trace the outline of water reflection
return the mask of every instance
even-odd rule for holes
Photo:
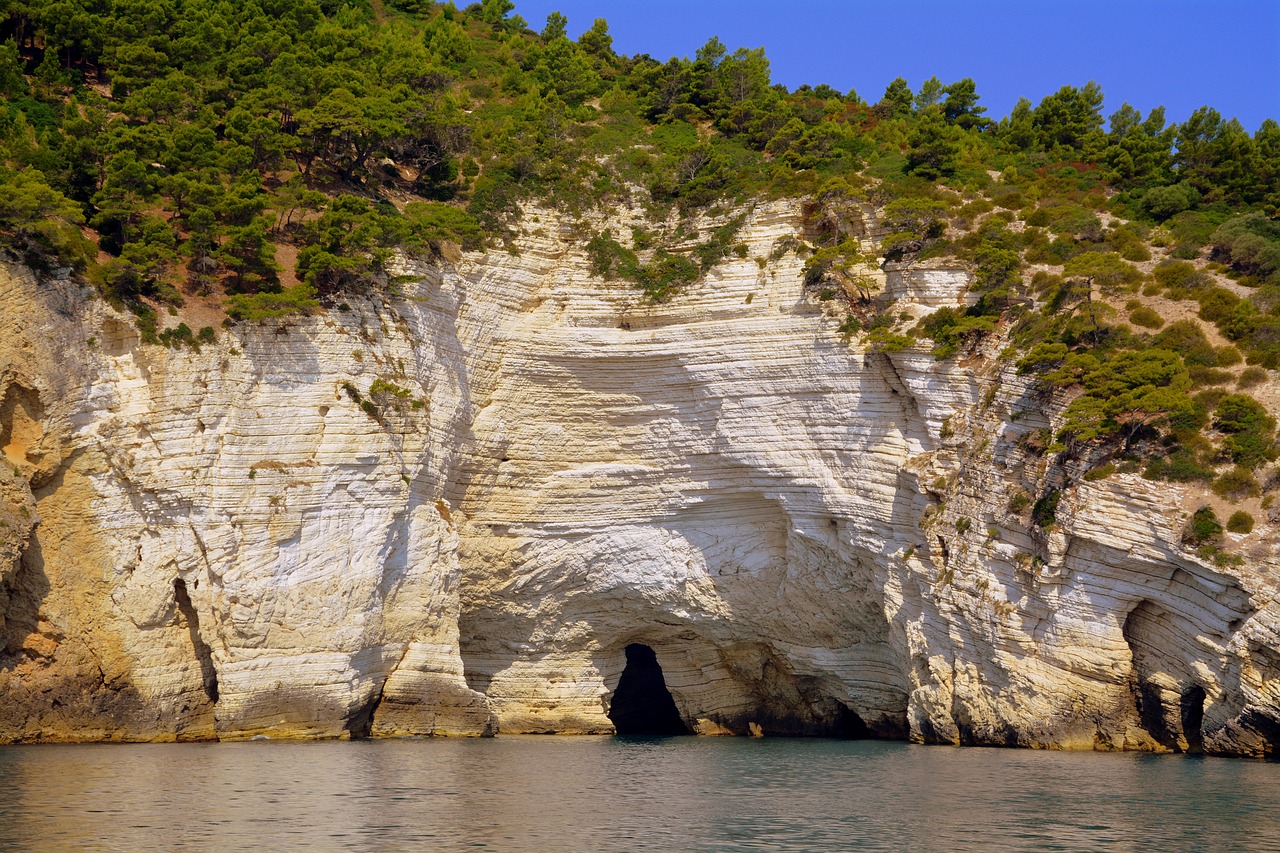
[[[0,747],[0,849],[175,850],[379,849],[588,851],[691,850],[1136,850],[1157,849],[1280,850],[1279,766],[1244,761],[925,747],[869,742],[769,739],[504,737],[492,740]]]

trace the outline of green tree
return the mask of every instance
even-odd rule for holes
[[[977,95],[975,82],[968,77],[949,85],[945,88],[946,98],[943,104],[943,112],[945,121],[965,129],[985,129],[992,122],[981,115],[986,112],[986,108],[978,106],[979,95]]]
[[[880,285],[875,273],[878,269],[875,256],[862,251],[859,241],[853,237],[836,245],[818,250],[805,261],[804,272],[806,284],[816,287],[839,287],[863,302],[869,302]]]
[[[547,41],[551,41],[567,38],[567,29],[568,19],[561,13],[557,11],[553,11],[547,17],[545,26],[541,33],[542,38]]]
[[[0,185],[5,189],[0,194],[0,236],[6,247],[28,262],[42,267],[65,264],[82,270],[93,256],[93,249],[78,228],[85,221],[79,206],[46,183],[41,173],[33,169],[15,173],[0,170]]]
[[[913,108],[914,96],[907,81],[899,76],[889,83],[880,102],[887,107],[890,116],[903,116],[911,114]]]
[[[955,129],[946,123],[943,108],[935,105],[927,108],[921,112],[908,138],[907,169],[909,173],[933,180],[953,174],[958,166],[960,148]]]
[[[1136,270],[1114,253],[1108,252],[1087,251],[1073,257],[1064,265],[1064,275],[1077,285],[1073,290],[1086,307],[1093,330],[1094,341],[1097,342],[1100,329],[1095,295],[1113,289],[1122,283],[1139,277]]]
[[[586,53],[599,59],[608,59],[614,57],[613,44],[613,38],[609,33],[607,21],[603,18],[595,18],[591,28],[584,32],[578,39],[578,44]]]
[[[1105,138],[1101,130],[1103,121],[1101,113],[1103,94],[1099,85],[1092,80],[1080,89],[1066,85],[1057,92],[1044,98],[1032,113],[1032,122],[1040,142],[1045,148],[1055,150],[1060,156],[1090,157],[1103,146]]]

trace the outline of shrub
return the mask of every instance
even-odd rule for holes
[[[1213,469],[1202,464],[1193,454],[1186,452],[1178,452],[1165,459],[1153,458],[1148,462],[1143,474],[1144,478],[1150,480],[1162,479],[1174,482],[1210,482],[1216,474]]]
[[[1187,370],[1193,386],[1197,387],[1228,384],[1234,379],[1233,375],[1228,371],[1196,365],[1192,365]]]
[[[1056,512],[1061,499],[1061,491],[1054,490],[1047,493],[1036,502],[1032,510],[1032,522],[1043,528],[1049,528],[1055,524]]]
[[[1183,260],[1164,260],[1153,269],[1152,274],[1156,282],[1162,287],[1170,291],[1170,297],[1178,299],[1186,298],[1189,293],[1208,286],[1211,280],[1193,264]]]
[[[314,298],[315,290],[305,283],[273,293],[239,294],[227,297],[227,314],[235,320],[254,322],[297,315],[304,315],[319,307],[320,303]]]
[[[1217,477],[1212,486],[1213,492],[1223,498],[1234,502],[1249,497],[1255,497],[1259,495],[1261,490],[1260,484],[1249,469],[1242,466],[1238,466]]]
[[[1139,203],[1145,213],[1162,222],[1195,206],[1200,201],[1200,194],[1193,186],[1184,183],[1168,186],[1156,187],[1148,191]]]
[[[483,248],[483,233],[480,223],[470,213],[446,204],[427,202],[411,202],[405,206],[403,217],[404,245],[437,248],[446,241],[455,243],[467,250],[477,250]]]
[[[1193,514],[1182,534],[1182,541],[1186,544],[1194,546],[1211,543],[1220,539],[1223,532],[1223,528],[1212,508],[1204,505]]]
[[[1164,324],[1163,318],[1153,309],[1148,306],[1143,305],[1133,309],[1130,313],[1130,321],[1139,326],[1152,329],[1160,329]]]
[[[1247,534],[1253,530],[1255,521],[1251,514],[1243,510],[1238,510],[1231,515],[1227,522],[1226,529],[1232,533]]]
[[[1268,379],[1268,373],[1266,369],[1255,365],[1246,368],[1241,374],[1238,380],[1238,387],[1242,389],[1250,388],[1260,384]]]
[[[1276,422],[1256,400],[1246,394],[1228,394],[1219,401],[1215,410],[1214,426],[1228,435],[1222,447],[1232,461],[1242,466],[1252,468],[1277,457],[1272,440]]]

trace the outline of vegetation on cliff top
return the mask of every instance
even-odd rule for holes
[[[763,49],[730,49],[713,37],[690,59],[618,55],[604,19],[573,41],[559,13],[534,32],[506,0],[484,0],[464,8],[421,0],[257,0],[240,4],[203,0],[4,0],[0,28],[0,246],[29,265],[79,270],[107,298],[132,307],[155,334],[155,311],[193,297],[223,296],[229,317],[250,322],[310,311],[350,294],[394,288],[387,266],[394,250],[441,252],[511,243],[524,201],[537,199],[573,216],[623,205],[645,206],[655,221],[717,212],[725,224],[702,234],[690,223],[677,235],[582,232],[592,266],[601,278],[628,280],[661,302],[737,251],[734,204],[765,196],[809,199],[806,241],[777,247],[806,257],[805,280],[819,298],[846,306],[840,333],[888,351],[929,339],[938,358],[966,355],[999,329],[1012,333],[1022,370],[1065,406],[1065,425],[1043,447],[1173,480],[1207,482],[1233,498],[1270,486],[1262,468],[1277,457],[1274,419],[1249,394],[1280,365],[1280,125],[1270,119],[1253,133],[1205,106],[1179,125],[1123,105],[1104,120],[1099,86],[1066,86],[1036,104],[1023,100],[1000,122],[987,117],[973,80],[894,82],[874,101],[823,85],[792,90],[773,84]],[[872,306],[874,266],[946,256],[974,271],[972,306],[943,309],[910,328]],[[874,244],[857,230],[871,210],[888,231]]]

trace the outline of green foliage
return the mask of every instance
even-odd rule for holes
[[[315,298],[315,289],[305,283],[274,292],[234,295],[227,299],[227,311],[229,316],[236,320],[255,322],[307,314],[319,307],[320,303]]]
[[[1221,497],[1233,501],[1237,501],[1250,497],[1259,496],[1261,488],[1259,482],[1250,470],[1243,466],[1236,466],[1218,477],[1212,484],[1212,491]]]
[[[465,250],[478,250],[484,246],[484,232],[478,221],[466,211],[446,204],[425,202],[411,202],[405,206],[403,218],[403,234],[401,244],[409,247],[422,246],[437,249],[445,242],[455,243]]]
[[[1026,492],[1022,490],[1018,490],[1011,495],[1007,505],[1007,508],[1010,513],[1017,515],[1025,511],[1032,503],[1030,495]]]
[[[1210,237],[1214,255],[1237,271],[1253,277],[1259,282],[1274,279],[1280,271],[1280,222],[1269,219],[1260,213],[1253,213],[1229,221],[1217,228]]]
[[[622,246],[605,232],[596,235],[586,246],[592,273],[607,280],[622,278],[630,281],[640,287],[651,302],[662,302],[674,295],[680,287],[697,280],[700,276],[699,266],[684,256],[674,254],[662,248],[656,250],[651,262],[642,264],[634,252]]]
[[[1153,329],[1160,329],[1164,324],[1164,320],[1157,311],[1145,305],[1140,304],[1130,310],[1129,315],[1130,321],[1136,325],[1146,328]]]
[[[1245,389],[1254,387],[1268,380],[1268,374],[1266,369],[1256,366],[1250,366],[1241,372],[1238,381],[1238,387]]]
[[[1254,517],[1246,511],[1242,510],[1236,510],[1229,518],[1226,525],[1226,529],[1230,532],[1240,534],[1247,534],[1253,531],[1255,522]]]
[[[948,307],[943,307],[921,320],[917,327],[918,331],[934,340],[933,356],[940,359],[947,358],[954,354],[963,346],[968,346],[995,328],[996,318],[992,316]]]
[[[1189,545],[1195,546],[1214,543],[1221,539],[1223,528],[1212,508],[1208,506],[1204,506],[1195,511],[1182,535],[1182,541]]]
[[[1096,482],[1107,478],[1117,471],[1116,466],[1110,462],[1089,470],[1084,474],[1083,479],[1089,482]]]
[[[1062,492],[1058,490],[1051,490],[1038,499],[1033,506],[1031,515],[1033,523],[1043,528],[1053,527],[1056,523],[1056,513],[1062,497]]]
[[[1235,464],[1252,469],[1277,458],[1277,449],[1273,439],[1277,421],[1268,414],[1265,408],[1250,396],[1243,394],[1229,394],[1219,401],[1214,413],[1213,426],[1227,435],[1223,443],[1223,451]]]
[[[1158,221],[1162,222],[1177,214],[1195,207],[1201,198],[1200,192],[1188,184],[1178,184],[1156,187],[1150,190],[1142,197],[1140,205],[1145,213]]]
[[[1188,396],[1193,384],[1223,386],[1243,358],[1240,388],[1261,384],[1280,361],[1280,124],[1269,120],[1252,135],[1207,107],[1177,126],[1123,104],[1103,127],[1098,84],[1063,87],[1034,105],[1023,98],[998,125],[986,118],[973,80],[926,80],[917,93],[900,77],[872,105],[823,85],[788,90],[774,83],[765,51],[709,40],[691,57],[620,56],[603,18],[573,42],[558,12],[535,34],[507,0],[484,0],[463,10],[425,0],[389,0],[384,4],[275,0],[268,4],[58,2],[15,5],[9,21],[19,40],[0,45],[0,248],[29,264],[80,270],[104,295],[136,312],[144,336],[182,346],[202,339],[182,325],[159,333],[154,307],[181,304],[181,292],[227,292],[230,315],[248,321],[305,313],[354,293],[395,291],[389,261],[401,249],[454,258],[454,249],[515,248],[523,209],[536,202],[583,223],[602,210],[645,208],[656,223],[769,197],[812,199],[804,280],[820,298],[846,303],[840,335],[863,333],[872,349],[893,353],[927,335],[939,359],[967,351],[996,330],[1012,329],[1020,369],[1067,407],[1061,438],[1074,450],[1109,441],[1153,476],[1199,481],[1226,461],[1249,467],[1275,457],[1275,425],[1239,414],[1236,400]],[[594,275],[631,282],[657,302],[696,282],[726,258],[746,256],[738,220],[726,218],[699,242],[643,226],[628,246],[598,234],[586,246]],[[879,250],[894,264],[944,256],[973,271],[973,306],[940,309],[906,332],[889,314],[871,319],[876,259],[862,249],[868,223],[886,228]],[[1142,293],[1195,300],[1199,321],[1214,324],[1232,346],[1214,346],[1196,320],[1170,323],[1141,299],[1124,310],[1134,329],[1117,322],[1108,303]],[[301,286],[282,290],[278,261],[295,257]],[[1150,261],[1149,244],[1172,250],[1147,279],[1132,264]],[[1038,272],[1028,289],[1023,273],[1031,263],[1061,267],[1061,274]],[[798,239],[775,250],[774,259],[802,246]],[[1214,286],[1224,270],[1237,284]]]
[[[92,257],[92,249],[78,228],[85,218],[76,204],[46,182],[44,175],[34,170],[13,173],[0,171],[0,184],[4,185],[0,197],[0,245],[28,263],[42,267],[65,264],[82,270]]]
[[[820,249],[807,259],[804,266],[805,283],[812,287],[835,287],[847,288],[865,302],[869,301],[877,285],[873,272],[876,268],[874,255],[863,253],[858,239],[850,238],[836,245]]]

